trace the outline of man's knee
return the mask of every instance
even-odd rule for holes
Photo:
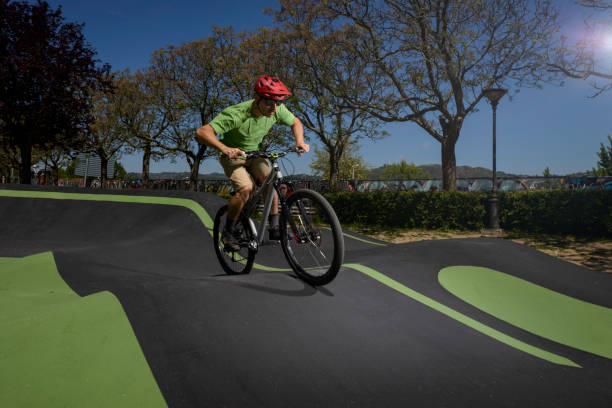
[[[235,193],[239,195],[239,196],[245,200],[249,197],[253,189],[253,185],[251,184],[249,185],[243,186],[243,187]]]

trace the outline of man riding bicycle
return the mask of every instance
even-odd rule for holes
[[[217,149],[222,153],[219,159],[226,175],[230,180],[235,193],[230,200],[228,207],[227,220],[222,236],[226,248],[236,251],[240,248],[234,233],[235,224],[253,189],[250,174],[259,186],[263,183],[271,170],[266,160],[262,158],[254,158],[246,160],[246,151],[260,150],[262,141],[274,124],[278,123],[290,126],[296,141],[296,147],[308,153],[309,145],[304,142],[303,126],[300,120],[292,114],[282,102],[291,93],[279,79],[273,76],[261,75],[254,86],[255,98],[226,108],[210,122],[197,130],[197,141]],[[278,206],[278,198],[275,192],[269,218],[269,239],[280,240]],[[224,135],[217,140],[219,134]]]

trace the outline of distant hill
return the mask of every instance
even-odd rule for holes
[[[492,177],[492,170],[480,167],[462,166],[457,166],[457,178],[488,178]],[[439,164],[427,164],[418,166],[425,173],[429,174],[430,178],[437,179],[442,179],[442,166]],[[368,174],[366,178],[371,179],[381,179],[385,166],[380,167],[369,170]],[[497,177],[518,177],[519,175],[497,171]]]
[[[152,180],[182,180],[189,179],[191,173],[187,172],[163,172],[159,173],[150,173],[149,178]],[[204,180],[223,180],[228,178],[222,173],[218,173],[214,173],[204,174],[200,173],[197,179]],[[127,173],[127,179],[141,179],[141,173],[129,172],[131,173]]]
[[[488,178],[492,177],[492,170],[480,167],[462,166],[457,166],[457,178]],[[185,180],[189,178],[189,172],[162,172],[160,173],[150,173],[150,180]],[[430,175],[430,178],[438,179],[442,179],[442,169],[440,164],[426,164],[417,166]],[[226,174],[214,172],[214,173],[204,174],[200,173],[198,179],[201,180],[227,180]],[[382,174],[385,166],[380,167],[369,170],[365,178],[373,180],[382,178]],[[306,174],[298,174],[296,175],[286,175],[293,179],[304,180],[316,180],[318,177]],[[497,177],[520,177],[525,175],[519,175],[497,171]],[[142,174],[132,172],[127,174],[127,179],[140,179]]]
[[[184,180],[189,179],[190,173],[186,172],[163,172],[159,173],[150,173],[149,177],[152,180]],[[200,173],[198,177],[199,180],[225,180],[228,178],[222,173],[215,172],[213,173],[204,174]],[[318,180],[318,177],[306,174],[297,174],[295,175],[285,175],[286,177],[297,180]],[[133,180],[141,178],[141,173],[129,172],[131,173],[127,173],[127,179]]]

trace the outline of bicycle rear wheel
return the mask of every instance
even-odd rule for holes
[[[287,200],[288,213],[283,211],[280,222],[281,245],[287,261],[298,276],[303,280],[315,286],[325,285],[333,280],[337,274],[342,264],[344,255],[344,242],[341,227],[335,212],[327,200],[319,193],[309,190],[297,190]]]
[[[228,274],[246,274],[251,271],[254,261],[256,250],[250,245],[253,238],[251,230],[246,221],[242,219],[235,224],[235,236],[239,239],[240,247],[239,251],[230,251],[225,249],[222,239],[222,234],[227,218],[227,204],[217,211],[214,222],[213,239],[215,252],[220,263],[224,270]]]

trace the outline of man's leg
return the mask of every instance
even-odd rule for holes
[[[222,235],[222,239],[226,248],[235,251],[240,249],[238,240],[234,235],[234,228],[237,220],[252,191],[253,186],[249,175],[244,165],[244,160],[237,159],[232,160],[222,156],[220,163],[224,169],[225,173],[230,180],[235,193],[231,198],[228,204],[228,209],[226,221]]]
[[[235,221],[238,217],[244,206],[248,200],[252,190],[252,186],[247,187],[243,187],[232,196],[228,204],[228,213],[227,218]]]

